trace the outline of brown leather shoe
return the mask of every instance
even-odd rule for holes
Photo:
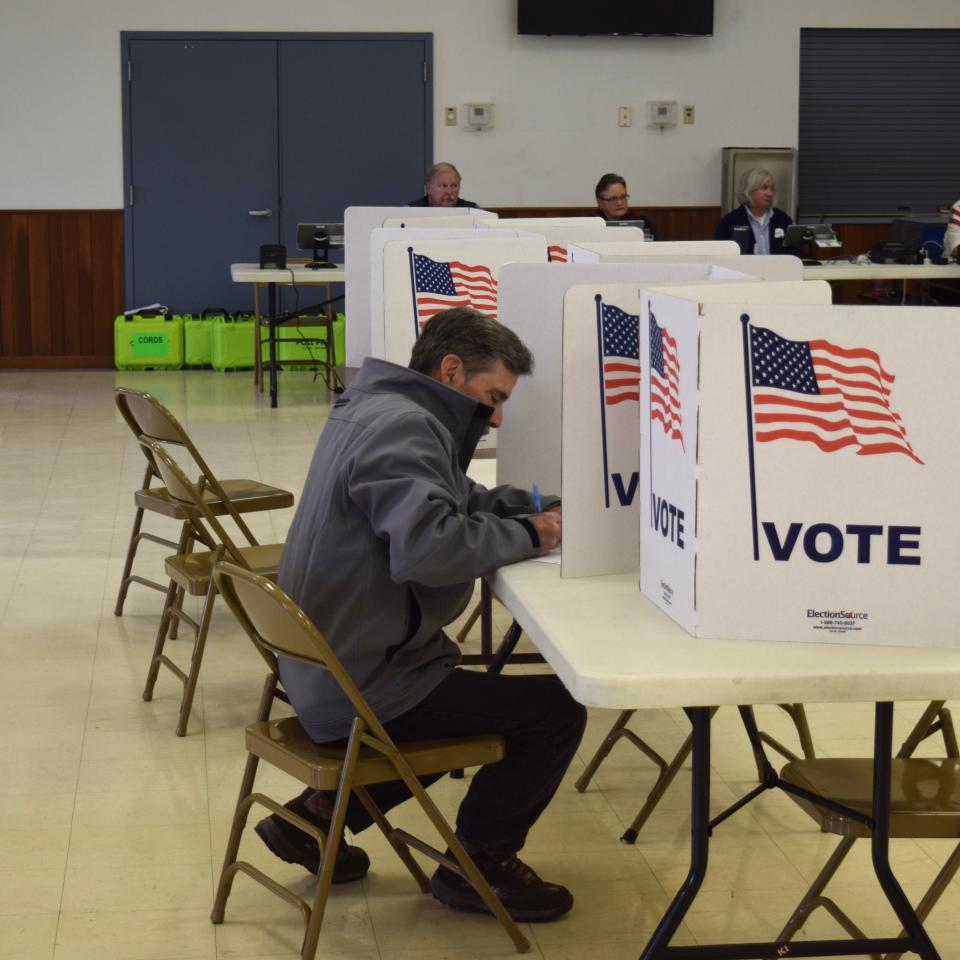
[[[513,919],[519,922],[544,922],[557,919],[573,907],[573,896],[564,886],[543,881],[534,870],[524,863],[515,855],[493,855],[481,851],[469,850],[477,867]],[[489,913],[488,908],[469,882],[441,865],[430,880],[433,896],[442,903],[460,910]]]
[[[274,813],[256,824],[254,830],[271,852],[286,862],[301,865],[314,875],[318,874],[320,867],[320,849],[316,840]],[[350,882],[360,879],[368,873],[370,863],[368,855],[362,848],[348,844],[342,836],[337,852],[332,880],[334,884]],[[328,833],[330,824],[330,817],[317,812],[317,802],[310,802],[312,791],[307,791],[283,806]]]

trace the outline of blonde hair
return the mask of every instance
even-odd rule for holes
[[[741,175],[738,187],[737,198],[740,203],[750,206],[750,195],[755,191],[768,179],[773,180],[775,186],[776,180],[772,173],[764,168],[753,168],[746,171]]]

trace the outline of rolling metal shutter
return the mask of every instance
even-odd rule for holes
[[[862,217],[880,219],[911,214],[928,214],[960,198],[960,29],[802,29],[800,50],[798,191],[800,216],[830,221]]]

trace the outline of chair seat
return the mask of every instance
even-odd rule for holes
[[[335,790],[338,786],[344,751],[343,747],[315,744],[307,735],[295,716],[281,719],[254,723],[246,727],[246,746],[249,751],[316,789]],[[506,756],[502,737],[487,736],[452,740],[435,740],[396,744],[414,772],[419,776],[495,762]],[[368,785],[397,779],[396,770],[378,751],[362,746],[353,782],[357,785]]]
[[[892,760],[890,834],[892,838],[907,837],[960,838],[960,759],[943,759],[899,758]],[[873,764],[871,759],[822,758],[789,762],[781,771],[782,780],[849,807],[867,816],[871,816]],[[843,815],[817,806],[810,801],[790,794],[791,798],[828,832],[847,837],[870,837],[869,827]]]
[[[213,551],[202,551],[189,554],[168,556],[165,560],[165,571],[167,576],[194,596],[206,595],[212,574],[216,555]],[[239,552],[253,571],[275,582],[283,544],[277,543],[240,548]]]
[[[258,481],[246,479],[233,479],[220,482],[222,487],[240,513],[255,512],[285,508],[293,505],[294,497],[291,492]],[[135,491],[135,506],[178,520],[186,519],[190,514],[182,502],[172,497],[165,487],[152,487]],[[204,493],[204,499],[215,515],[222,516],[228,512],[213,491],[208,489]]]

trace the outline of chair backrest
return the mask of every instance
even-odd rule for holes
[[[162,480],[170,496],[181,503],[196,521],[202,520],[208,525],[215,539],[224,546],[226,554],[234,562],[246,568],[246,563],[238,546],[223,527],[207,502],[200,487],[191,480],[173,458],[160,441],[140,436],[138,441],[154,471]],[[206,542],[210,539],[204,533],[202,524],[196,523],[200,539]],[[225,502],[233,517],[236,508],[230,509],[229,496]]]
[[[167,443],[173,443],[181,445],[188,449],[192,457],[200,458],[186,432],[174,415],[166,406],[147,392],[127,387],[115,387],[115,401],[121,414],[136,437],[145,436]]]
[[[124,419],[138,440],[143,437],[165,444],[173,444],[184,448],[199,473],[198,484],[201,491],[209,489],[217,499],[223,503],[224,508],[251,543],[256,544],[256,539],[225,491],[176,417],[167,407],[150,394],[144,391],[126,387],[116,387],[114,392],[116,405]],[[147,455],[148,466],[154,475],[160,476],[152,459]]]
[[[318,629],[294,601],[276,584],[250,570],[222,559],[216,564],[214,574],[217,588],[244,630],[276,673],[276,657],[283,656],[327,670],[334,678],[353,706],[366,729],[372,736],[390,745],[391,740],[358,688]]]

